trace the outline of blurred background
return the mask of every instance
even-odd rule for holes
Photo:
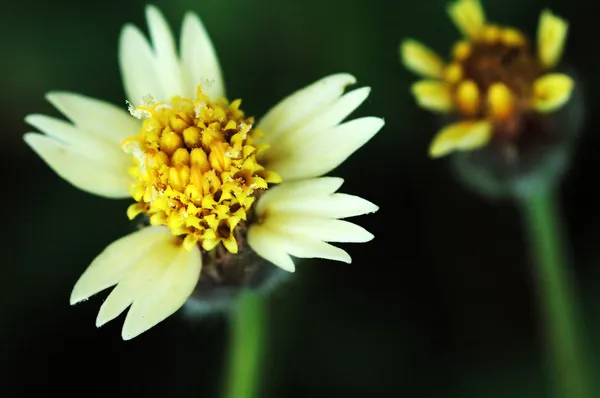
[[[292,278],[269,297],[269,342],[261,397],[405,396],[420,397],[550,397],[549,361],[544,353],[544,327],[538,312],[535,277],[517,207],[510,200],[488,200],[470,191],[454,179],[447,160],[428,160],[427,146],[439,124],[431,114],[417,107],[407,89],[417,78],[401,66],[397,50],[401,38],[418,38],[445,56],[459,35],[445,13],[446,1],[339,0],[284,2],[273,0],[175,0],[157,2],[178,35],[184,11],[199,13],[219,54],[229,96],[243,99],[245,112],[258,117],[289,93],[331,73],[348,72],[357,76],[359,86],[372,86],[372,95],[354,116],[382,116],[387,122],[381,133],[331,174],[347,179],[342,191],[366,197],[380,206],[380,212],[355,220],[377,236],[371,243],[344,246],[355,259],[351,265],[327,261],[303,261]],[[72,308],[68,301],[72,286],[89,263],[106,245],[132,229],[124,213],[130,201],[110,201],[81,192],[56,176],[23,142],[22,135],[31,129],[22,120],[28,113],[60,114],[43,99],[49,90],[70,90],[118,104],[125,104],[117,62],[117,42],[122,25],[130,21],[146,30],[143,1],[105,1],[99,2],[22,0],[5,4],[0,15],[0,63],[3,187],[1,197],[4,253],[0,277],[0,357],[3,362],[0,395],[7,397],[72,390],[87,396],[183,396],[220,397],[225,376],[228,335],[227,319],[221,315],[198,320],[177,314],[131,342],[120,340],[123,316],[98,330],[93,323],[106,292]],[[539,13],[546,6],[571,22],[564,62],[577,71],[587,116],[572,164],[561,186],[563,221],[590,344],[587,349],[593,359],[600,346],[600,270],[598,194],[592,189],[597,180],[600,119],[593,118],[600,85],[600,51],[595,44],[599,3],[591,1],[484,0],[488,19],[520,28],[531,36],[536,32]]]

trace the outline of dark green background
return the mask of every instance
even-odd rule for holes
[[[397,49],[400,39],[414,36],[444,54],[459,34],[445,15],[445,0],[310,0],[290,2],[271,0],[157,1],[177,34],[186,9],[200,14],[219,54],[229,96],[243,98],[246,112],[259,117],[283,96],[330,73],[348,72],[357,76],[359,86],[372,86],[372,95],[355,114],[385,117],[384,130],[332,174],[346,178],[343,190],[378,203],[380,212],[356,220],[377,236],[372,243],[346,246],[355,261],[350,265],[326,261],[302,262],[290,283],[283,285],[270,299],[270,334],[262,397],[549,397],[548,362],[544,354],[544,331],[537,310],[535,281],[516,206],[509,201],[491,201],[475,195],[453,179],[446,160],[429,160],[425,152],[438,123],[430,114],[417,108],[407,90],[416,77],[400,67]],[[117,41],[122,24],[130,21],[146,29],[142,2],[20,1],[4,5],[0,18],[0,76],[2,238],[0,358],[3,364],[0,388],[6,397],[70,392],[86,396],[218,397],[222,389],[228,331],[225,317],[189,321],[178,314],[131,342],[120,341],[122,317],[97,330],[93,324],[104,293],[72,308],[67,301],[73,285],[92,258],[109,243],[132,229],[124,213],[129,201],[110,201],[81,192],[56,176],[22,141],[22,134],[31,130],[22,120],[29,113],[59,114],[42,97],[50,90],[70,90],[124,105],[124,96],[117,64]],[[584,304],[592,357],[598,349],[600,268],[598,195],[594,189],[598,182],[598,97],[600,62],[596,16],[600,10],[596,1],[485,0],[488,19],[520,27],[530,35],[536,31],[539,12],[547,6],[572,23],[564,61],[578,72],[577,86],[583,92],[587,118],[572,165],[561,187],[566,235],[572,245],[573,266]]]

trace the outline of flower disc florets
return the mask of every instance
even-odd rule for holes
[[[155,102],[148,97],[137,107],[130,106],[130,112],[136,117],[145,119],[139,136],[129,138],[122,143],[124,151],[133,155],[134,165],[129,172],[135,181],[130,192],[137,202],[129,207],[127,214],[131,220],[141,213],[147,214],[151,225],[165,225],[177,236],[183,238],[183,244],[188,250],[198,243],[205,251],[210,251],[222,242],[229,252],[236,253],[238,249],[234,229],[244,223],[259,191],[268,188],[269,184],[282,181],[276,173],[267,170],[256,161],[257,153],[267,148],[257,144],[256,139],[261,132],[253,128],[254,118],[245,116],[239,108],[242,100],[236,100],[229,104],[224,98],[213,101],[198,87],[196,100],[174,97],[170,103]]]

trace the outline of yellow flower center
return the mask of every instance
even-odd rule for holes
[[[513,117],[517,117],[522,113],[531,109],[531,105],[534,98],[534,82],[543,74],[544,69],[524,35],[513,28],[503,28],[493,25],[484,25],[471,41],[460,41],[454,47],[453,60],[445,70],[445,80],[449,83],[456,102],[458,111],[466,118],[488,118],[508,127]],[[510,135],[514,132],[509,127],[506,133]]]
[[[267,147],[257,145],[256,140],[260,132],[253,128],[254,118],[245,116],[239,108],[242,100],[236,100],[230,103],[223,99],[213,101],[198,87],[196,100],[174,97],[170,103],[154,102],[147,98],[143,104],[129,110],[135,117],[145,118],[139,136],[130,137],[123,142],[122,148],[133,156],[134,165],[129,171],[134,180],[131,189],[132,198],[138,202],[129,207],[127,213],[130,220],[142,213],[148,215],[151,226],[165,225],[177,236],[182,238],[183,245],[189,250],[199,243],[204,250],[210,251],[222,242],[227,250],[235,254],[238,250],[235,229],[244,223],[258,192],[268,188],[269,184],[282,182],[276,173],[267,170],[257,162],[256,155]]]

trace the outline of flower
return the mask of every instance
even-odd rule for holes
[[[321,258],[350,262],[350,256],[344,251],[325,242],[366,242],[374,237],[364,229],[341,219],[377,211],[377,206],[359,197],[336,193],[343,183],[343,179],[320,176],[334,169],[378,132],[384,124],[381,118],[365,117],[342,123],[369,95],[369,88],[360,88],[344,94],[345,87],[356,82],[350,74],[338,74],[326,77],[287,97],[269,111],[258,124],[240,109],[241,100],[227,101],[220,67],[213,46],[199,18],[193,13],[187,13],[183,21],[179,56],[167,22],[157,8],[148,5],[146,12],[151,42],[134,26],[126,25],[121,34],[119,60],[130,112],[102,101],[71,93],[53,91],[46,98],[68,118],[69,122],[42,115],[29,115],[25,120],[44,133],[26,133],[24,140],[57,174],[79,189],[108,198],[133,198],[134,202],[126,212],[131,220],[142,213],[149,225],[112,243],[94,259],[75,285],[70,302],[75,304],[103,290],[116,285],[101,307],[96,322],[99,327],[129,308],[122,332],[123,339],[131,339],[167,318],[185,303],[202,277],[219,279],[228,271],[216,266],[222,260],[251,250],[282,269],[294,271],[292,257]]]
[[[429,110],[454,116],[459,120],[441,129],[430,144],[429,156],[440,157],[458,151],[471,151],[491,144],[500,149],[504,157],[513,159],[521,154],[523,141],[527,141],[533,133],[531,126],[535,118],[558,110],[570,99],[574,84],[573,79],[565,74],[552,72],[561,57],[568,30],[568,23],[545,9],[541,14],[538,30],[537,53],[533,51],[525,35],[516,29],[488,23],[479,0],[458,0],[449,6],[448,11],[451,18],[465,37],[453,47],[451,63],[446,63],[431,50],[413,39],[404,40],[399,49],[405,67],[426,78],[412,85],[412,93],[420,106]]]

